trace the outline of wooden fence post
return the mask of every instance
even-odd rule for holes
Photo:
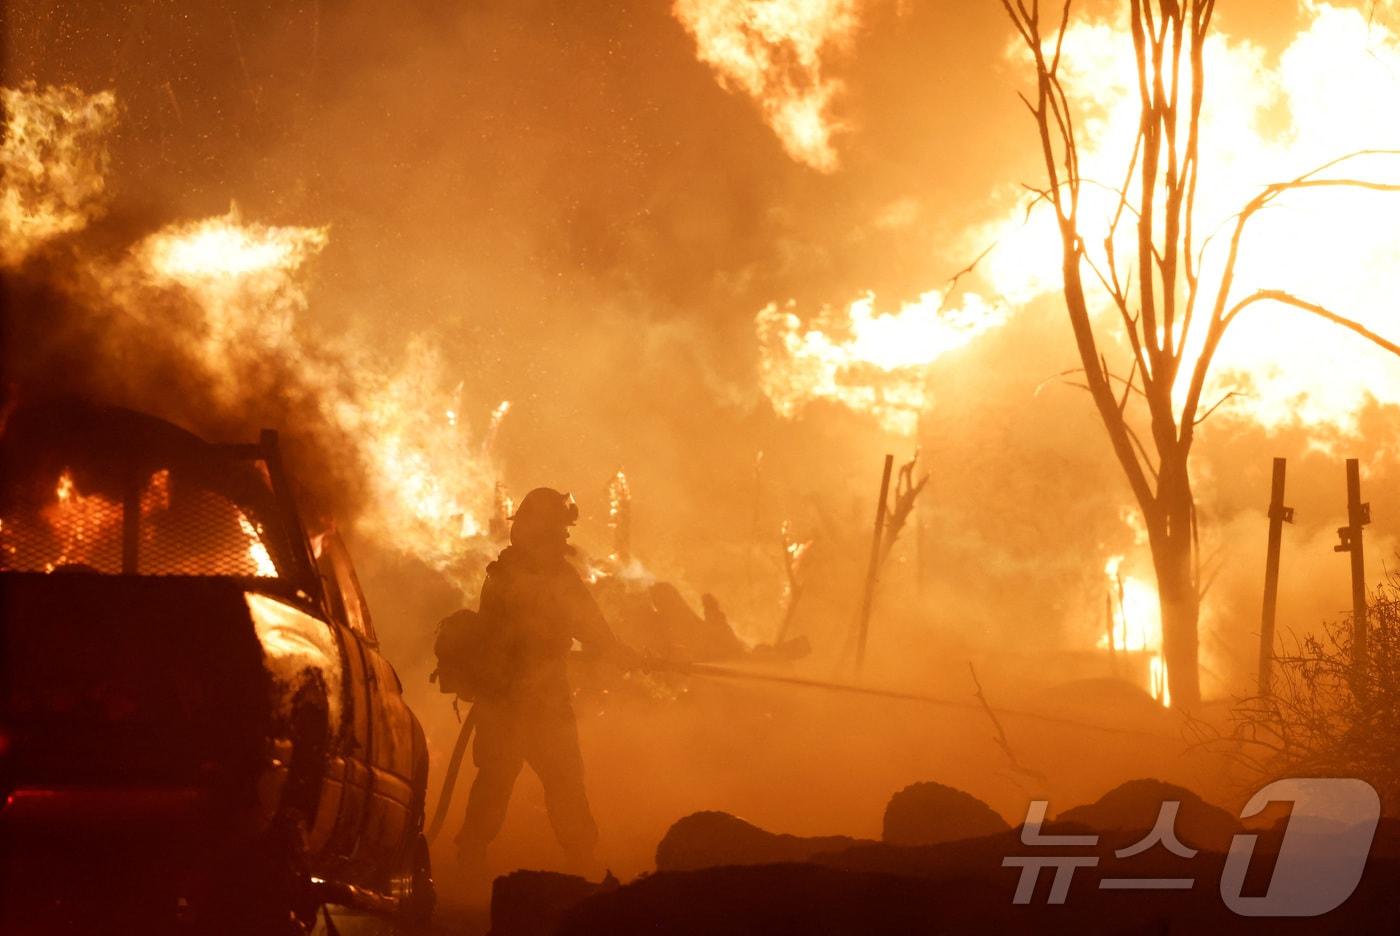
[[[1367,665],[1367,607],[1363,539],[1363,526],[1370,523],[1370,505],[1361,501],[1358,459],[1346,459],[1348,525],[1338,529],[1340,544],[1333,549],[1338,552],[1349,552],[1351,556],[1351,585],[1353,608],[1352,652],[1353,686],[1358,687]]]
[[[881,555],[889,488],[893,467],[893,455],[888,453],[885,457],[868,568],[857,624],[857,637],[856,666],[859,671],[863,666],[867,641],[868,629]]]
[[[1274,646],[1282,525],[1293,522],[1293,509],[1284,505],[1286,458],[1275,457],[1273,463],[1270,503],[1268,512],[1269,526],[1261,625],[1258,676],[1258,691],[1260,696],[1271,695],[1271,674]]]

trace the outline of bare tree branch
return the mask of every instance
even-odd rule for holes
[[[1195,419],[1195,425],[1199,425],[1205,421],[1214,412],[1222,405],[1230,399],[1241,394],[1237,391],[1232,390],[1226,393],[1210,407],[1207,410],[1204,414]]]
[[[1044,783],[1048,783],[1048,778],[1042,773],[1026,767],[1021,763],[1010,746],[1009,741],[1000,720],[988,702],[971,662],[969,662],[969,668],[975,688],[975,696],[992,723],[997,735],[992,739],[1005,755],[1013,772]]]
[[[1291,306],[1316,315],[1359,335],[1393,354],[1400,355],[1400,345],[1393,342],[1373,332],[1359,323],[1334,312],[1321,305],[1301,299],[1281,290],[1259,290],[1234,305],[1225,316],[1226,325],[1244,309],[1257,302],[1272,301]]]

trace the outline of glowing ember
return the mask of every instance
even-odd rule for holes
[[[831,141],[834,133],[842,128],[829,115],[832,100],[842,89],[841,83],[823,74],[823,56],[830,50],[839,50],[848,44],[858,24],[855,0],[676,0],[672,12],[696,40],[698,58],[713,68],[722,87],[739,90],[754,99],[791,158],[822,172],[833,172],[840,162]]]
[[[16,264],[44,242],[58,236],[80,230],[100,211],[105,191],[104,172],[108,159],[104,137],[115,121],[116,103],[113,93],[86,94],[72,87],[38,89],[31,83],[17,89],[0,88],[0,106],[4,113],[3,139],[0,143],[0,263]]]
[[[791,418],[810,402],[825,400],[874,415],[888,431],[905,436],[914,435],[920,413],[929,405],[926,383],[928,367],[941,357],[1005,322],[1005,315],[974,294],[964,295],[962,306],[945,310],[943,293],[929,292],[893,313],[876,314],[871,293],[853,302],[843,314],[827,309],[805,325],[789,305],[783,309],[772,303],[757,314],[756,325],[761,348],[760,385],[780,415]]]

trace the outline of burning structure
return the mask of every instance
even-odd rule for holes
[[[415,6],[391,16],[370,4],[281,3],[187,17],[133,3],[72,18],[41,4],[15,3],[5,17],[0,199],[4,374],[0,415],[70,397],[152,413],[216,442],[278,429],[309,527],[342,535],[355,551],[382,641],[441,765],[458,728],[432,686],[433,622],[476,601],[485,568],[509,540],[515,493],[546,485],[575,492],[577,563],[616,616],[633,606],[638,649],[759,669],[788,688],[638,671],[577,703],[603,845],[624,877],[652,868],[652,847],[680,815],[720,808],[763,828],[873,839],[884,796],[922,780],[967,789],[1013,825],[1033,792],[1084,804],[1135,775],[1210,785],[1208,799],[1242,803],[1235,768],[1167,743],[1182,718],[1225,724],[1237,697],[1257,695],[1264,661],[1351,609],[1353,630],[1395,545],[1399,334],[1387,312],[1400,167],[1392,101],[1400,68],[1400,13],[1392,2],[1088,3],[1059,8],[821,0],[683,0],[584,11]],[[126,505],[60,467],[46,485],[52,566],[122,564],[117,507],[158,518],[174,489],[154,473]],[[503,835],[498,871],[552,862],[538,790],[523,789]],[[859,681],[862,688],[953,705],[965,721],[806,687]],[[1270,461],[1287,456],[1294,521],[1270,547]],[[880,458],[918,451],[918,468],[876,509]],[[1368,523],[1358,600],[1334,532]],[[0,562],[17,563],[28,533],[2,516]],[[1102,752],[1102,723],[1157,738]],[[1356,457],[1369,505],[1343,488],[1343,459]],[[255,578],[277,559],[252,550],[237,556]],[[1260,627],[1261,574],[1269,567],[1273,612]],[[870,522],[903,506],[897,538]],[[752,651],[802,639],[808,655]],[[257,520],[234,518],[252,548]]]

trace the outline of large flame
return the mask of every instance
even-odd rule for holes
[[[424,340],[410,341],[397,368],[385,366],[382,354],[346,339],[309,341],[303,319],[309,305],[307,277],[310,261],[328,245],[325,227],[273,226],[243,220],[236,208],[224,215],[171,225],[143,239],[117,264],[93,259],[77,271],[136,327],[168,340],[186,340],[163,316],[175,300],[196,322],[183,351],[208,385],[232,407],[268,392],[286,394],[349,442],[345,463],[360,467],[369,494],[360,523],[371,533],[444,572],[460,568],[464,552],[484,533],[492,513],[496,475],[488,449],[510,404],[502,403],[493,414],[485,443],[472,437],[460,415],[460,381],[449,381],[436,346]],[[74,89],[4,91],[8,120],[0,203],[4,221],[3,262],[14,263],[45,238],[83,227],[103,189],[104,135],[111,125],[116,103],[111,93],[84,95]],[[269,572],[272,562],[245,517],[250,557],[261,575]],[[81,510],[84,502],[69,488],[56,509]]]
[[[438,350],[425,340],[410,341],[402,366],[391,371],[372,363],[367,353],[347,343],[310,349],[298,330],[298,319],[308,306],[305,266],[329,241],[325,227],[276,227],[244,222],[235,209],[226,215],[168,228],[149,238],[134,252],[150,282],[183,290],[200,308],[205,324],[202,357],[214,381],[234,381],[228,392],[239,395],[236,364],[270,355],[296,364],[298,376],[323,418],[339,428],[352,443],[371,495],[360,522],[368,530],[441,571],[453,571],[472,540],[485,534],[494,508],[495,474],[486,451],[510,405],[502,402],[492,416],[485,446],[474,442],[460,413],[460,382],[449,383]]]
[[[19,88],[0,88],[0,102],[4,115],[3,139],[0,143],[0,263],[17,264],[47,240],[80,230],[102,209],[105,190],[104,173],[108,158],[104,137],[116,119],[116,101],[111,91],[88,95],[72,87],[38,89],[31,83]]]
[[[964,294],[960,308],[944,308],[945,294],[934,290],[890,313],[876,313],[873,293],[854,300],[844,312],[826,309],[805,324],[794,311],[792,305],[769,304],[755,317],[761,352],[760,385],[781,416],[792,417],[810,402],[825,400],[874,415],[889,432],[911,437],[915,432],[920,414],[928,407],[927,368],[941,356],[973,341],[977,336],[1004,323],[1004,314],[974,294]]]
[[[311,354],[297,330],[297,315],[306,309],[305,265],[328,241],[325,228],[273,227],[244,223],[235,213],[159,232],[138,251],[156,281],[178,284],[197,300],[207,327],[203,353],[215,376],[229,374],[228,362],[271,354],[297,363],[300,377],[325,420],[340,428],[353,445],[371,494],[360,522],[373,534],[443,571],[455,568],[470,540],[485,533],[493,505],[495,474],[482,447],[474,442],[459,414],[459,384],[450,383],[436,347],[423,340],[410,341],[402,366],[393,371],[371,364],[363,350],[347,345]],[[502,403],[491,420],[491,438],[509,406]]]
[[[842,84],[824,73],[823,56],[848,44],[858,24],[856,0],[676,0],[672,12],[696,40],[698,59],[712,67],[721,86],[741,91],[754,99],[790,157],[821,172],[833,172],[840,163],[831,138],[841,128],[830,113],[833,98],[841,91]]]
[[[1273,63],[1259,46],[1217,32],[1206,47],[1207,80],[1197,201],[1197,243],[1228,225],[1233,215],[1266,184],[1287,180],[1351,150],[1400,148],[1400,127],[1392,103],[1400,97],[1400,37],[1358,9],[1302,0],[1306,24]],[[932,314],[941,301],[936,292],[890,316],[873,316],[869,298],[854,302],[844,316],[826,311],[805,326],[788,306],[770,305],[758,314],[762,387],[781,414],[793,417],[809,400],[828,399],[874,415],[890,431],[909,433],[927,404],[922,367],[1002,322],[1004,314],[971,295],[956,316]],[[1294,310],[1260,305],[1236,320],[1220,350],[1204,406],[1236,390],[1216,418],[1242,419],[1269,428],[1298,424],[1310,428],[1317,445],[1356,429],[1357,415],[1370,399],[1400,400],[1400,368],[1392,355],[1329,323]],[[1383,335],[1400,338],[1391,316],[1389,271],[1400,267],[1400,203],[1386,207],[1373,192],[1331,190],[1290,196],[1252,222],[1231,294],[1237,299],[1259,288],[1278,288],[1326,305]],[[1121,183],[1140,118],[1134,52],[1125,24],[1082,18],[1066,34],[1060,69],[1071,99],[1080,110],[1077,134],[1084,177],[1079,224],[1091,250],[1103,243],[1119,201],[1111,186]],[[1061,290],[1060,235],[1052,212],[1043,206],[1029,213],[1013,194],[1003,216],[968,231],[962,243],[969,252],[996,245],[978,269],[987,291],[1021,306]],[[1400,158],[1376,156],[1347,163],[1346,175],[1400,182]],[[1221,245],[1228,237],[1214,238],[1201,274],[1206,303],[1221,272]],[[1117,257],[1135,256],[1131,223],[1118,227]],[[1187,344],[1189,357],[1198,352],[1203,329],[1197,327]],[[1103,317],[1110,336],[1118,333],[1115,319]],[[1189,359],[1176,391],[1184,394]],[[1019,68],[1025,50],[1012,46]]]
[[[151,269],[157,275],[186,286],[222,292],[260,287],[267,290],[278,290],[280,276],[300,266],[310,255],[324,247],[327,235],[324,228],[274,227],[241,224],[236,209],[229,214],[161,232],[146,243]]]
[[[1196,226],[1197,243],[1217,230],[1202,267],[1203,302],[1213,300],[1232,216],[1266,184],[1286,181],[1348,152],[1400,146],[1400,126],[1393,103],[1400,98],[1400,39],[1360,9],[1302,0],[1306,24],[1274,62],[1260,47],[1218,31],[1207,43]],[[1242,391],[1220,410],[1220,415],[1266,426],[1301,425],[1312,429],[1316,440],[1356,430],[1356,415],[1370,398],[1400,400],[1400,361],[1331,324],[1283,306],[1258,305],[1234,322],[1217,358],[1207,405],[1231,390]],[[1332,189],[1287,195],[1248,227],[1232,296],[1236,300],[1260,288],[1282,289],[1333,309],[1390,338],[1400,337],[1393,320],[1390,273],[1400,267],[1400,203],[1386,204],[1387,195]],[[1124,24],[1084,19],[1069,28],[1061,61],[1067,91],[1081,111],[1078,132],[1083,176],[1095,182],[1083,188],[1080,221],[1083,240],[1099,257],[1118,198],[1107,186],[1121,184],[1137,131],[1139,102],[1132,43]],[[999,243],[984,265],[997,293],[1023,303],[1060,290],[1060,238],[1052,211],[1012,209],[1001,219],[973,233],[968,244]],[[1352,161],[1328,175],[1400,182],[1400,159],[1379,156]],[[1135,256],[1131,223],[1119,226],[1117,256]],[[1187,344],[1188,357],[1200,349],[1202,313]],[[1184,394],[1186,375],[1175,389]]]
[[[305,265],[328,242],[325,228],[273,227],[243,222],[235,211],[224,216],[167,228],[149,239],[135,252],[152,282],[181,287],[204,315],[203,360],[215,382],[237,378],[237,365],[270,355],[296,364],[298,377],[325,420],[338,427],[352,444],[371,494],[361,523],[371,532],[438,569],[448,572],[458,564],[469,541],[485,533],[493,505],[495,474],[482,447],[473,441],[459,413],[459,384],[449,383],[437,349],[424,340],[410,341],[402,366],[392,371],[373,364],[362,350],[344,343],[329,352],[323,344],[313,354],[298,331],[298,317],[308,306]],[[509,406],[502,403],[491,420],[491,438]]]
[[[242,347],[263,354],[298,355],[301,350],[294,330],[298,316],[305,311],[309,301],[298,275],[307,261],[326,246],[326,228],[300,227],[275,227],[243,222],[235,206],[225,215],[168,227],[141,242],[135,254],[148,280],[159,286],[181,289],[200,306],[205,334],[200,349],[209,372],[219,373]],[[240,388],[231,380],[217,383],[235,397]]]

